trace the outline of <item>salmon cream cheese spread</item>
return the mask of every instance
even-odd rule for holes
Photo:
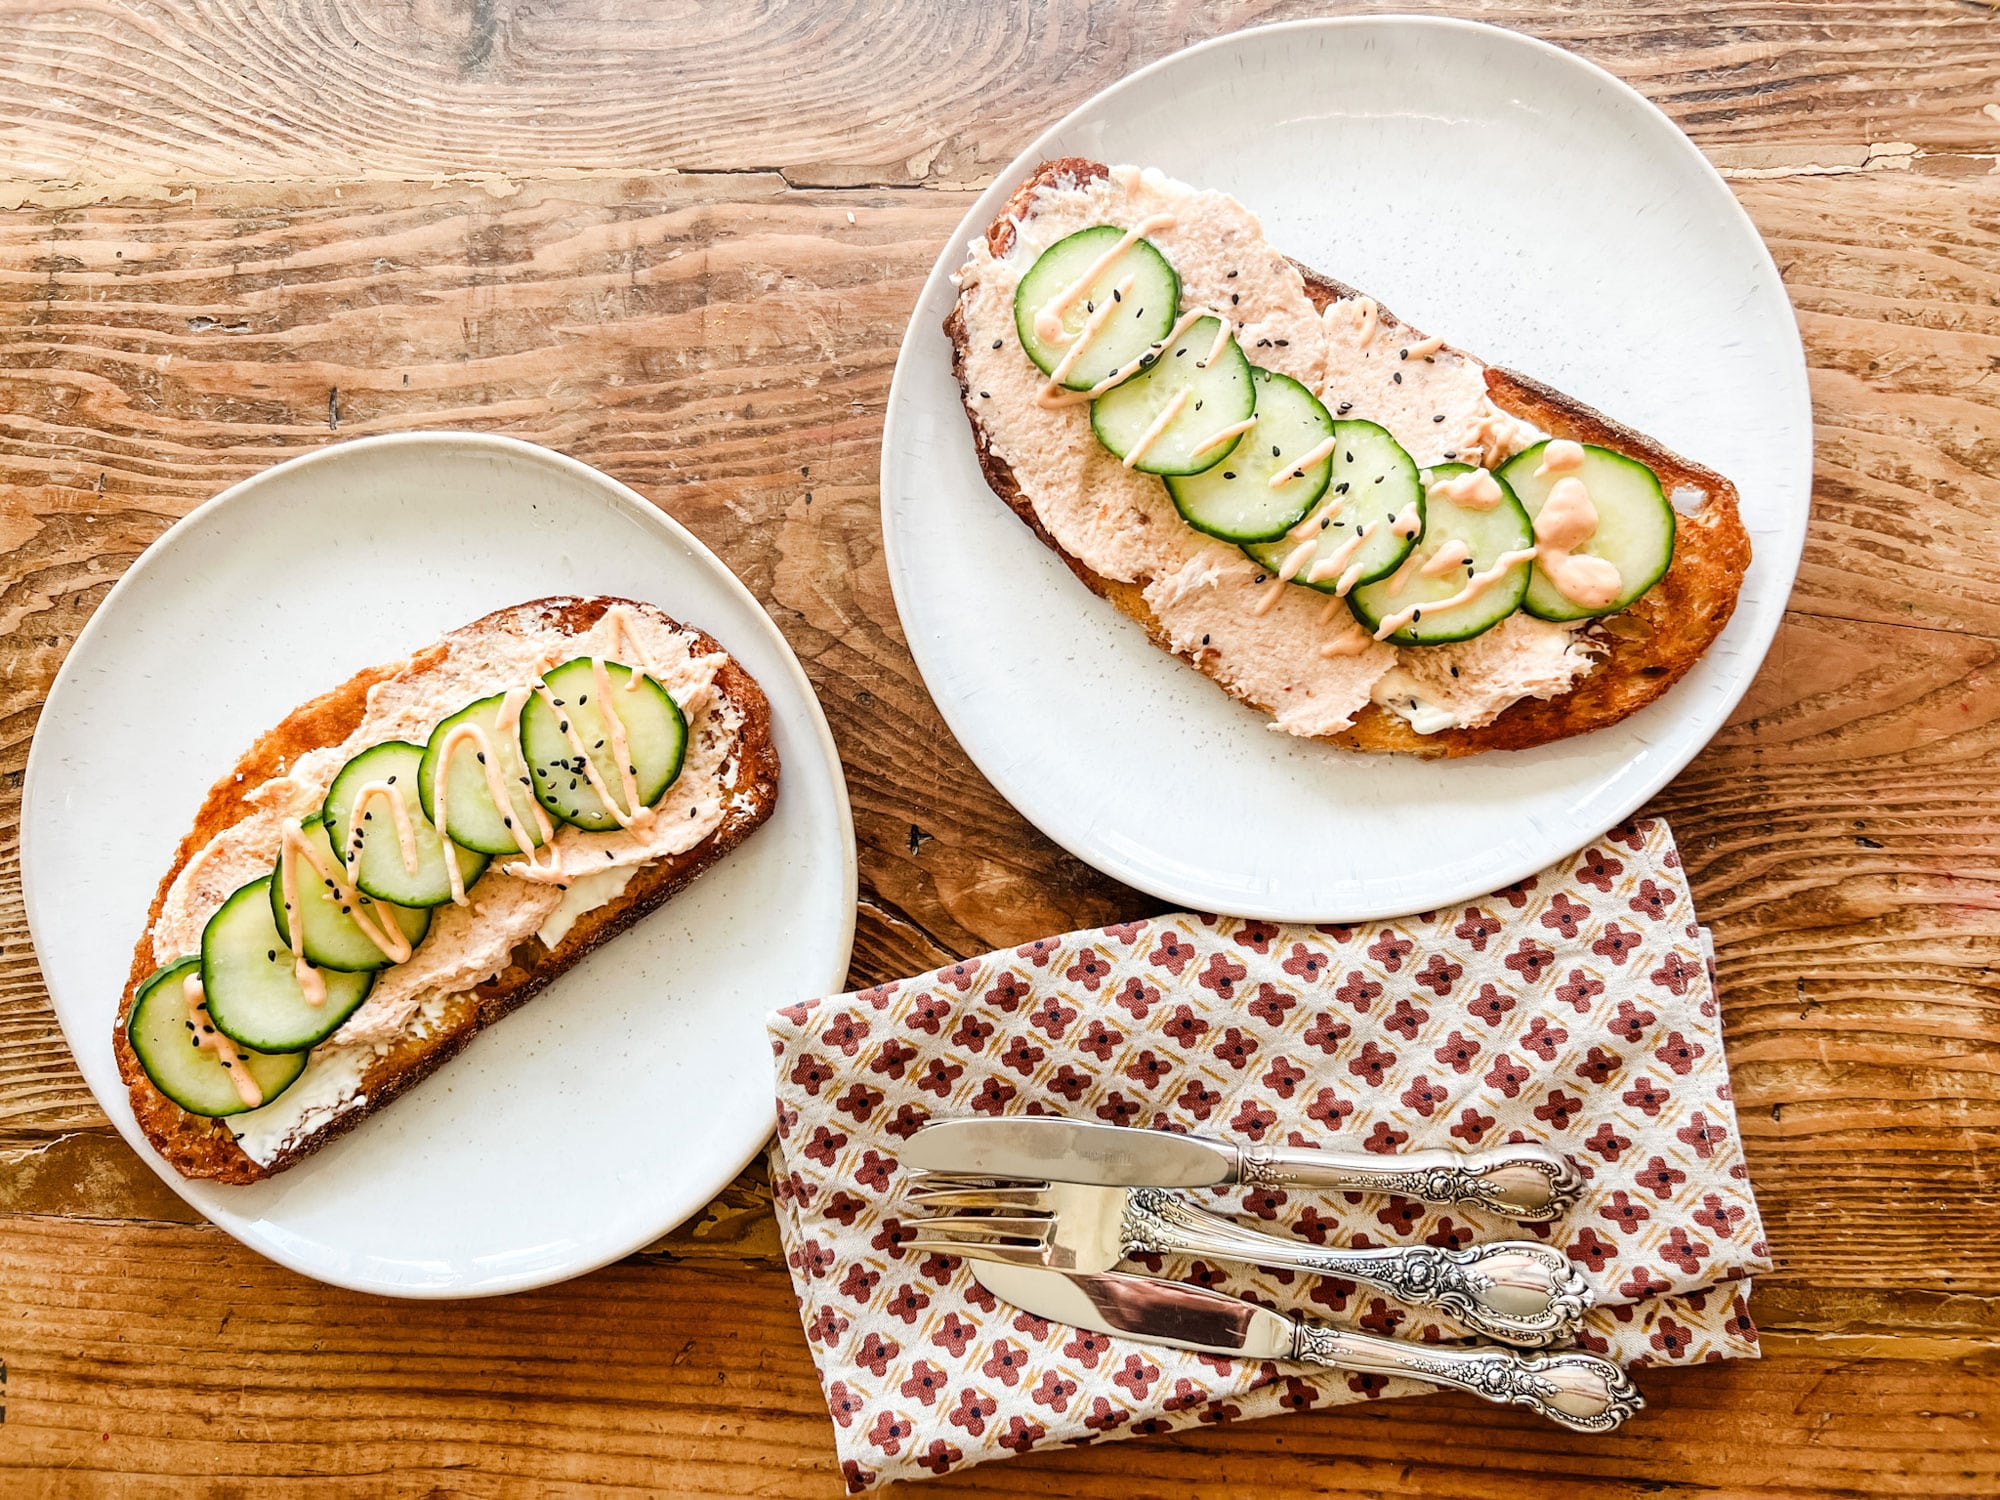
[[[1443,482],[1457,504],[1477,506],[1490,468],[1547,436],[1488,400],[1484,365],[1404,326],[1386,328],[1371,300],[1354,296],[1317,308],[1298,269],[1267,242],[1257,217],[1227,194],[1192,189],[1153,170],[1121,165],[1093,181],[1045,186],[1035,195],[1004,256],[977,238],[958,277],[966,328],[963,378],[992,451],[1009,465],[1040,522],[1062,548],[1104,578],[1138,586],[1174,651],[1196,658],[1232,692],[1270,709],[1274,728],[1300,737],[1338,734],[1372,701],[1404,718],[1417,733],[1485,725],[1520,699],[1563,694],[1596,664],[1598,649],[1583,633],[1585,622],[1553,623],[1520,611],[1468,641],[1404,648],[1371,638],[1338,597],[1289,585],[1243,551],[1186,524],[1162,484],[1094,441],[1088,403],[1056,388],[1025,354],[1015,324],[1016,287],[1044,251],[1069,235],[1099,225],[1138,226],[1180,276],[1182,308],[1213,312],[1255,365],[1300,382],[1336,416],[1380,423],[1422,468],[1462,461],[1484,469]],[[1564,553],[1592,524],[1566,490],[1540,546],[1569,573],[1562,586],[1584,596],[1619,583],[1594,576],[1597,559]],[[1304,539],[1285,563],[1303,567],[1315,544]]]

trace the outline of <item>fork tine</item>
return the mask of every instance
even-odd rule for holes
[[[935,1253],[962,1258],[1034,1267],[1045,1267],[1047,1251],[1039,1248],[1005,1244],[978,1244],[946,1239],[919,1239],[903,1242],[906,1249]]]
[[[1044,1246],[1051,1240],[1055,1220],[1044,1216],[1007,1216],[973,1217],[961,1215],[929,1216],[916,1222],[921,1232],[951,1236],[968,1236],[982,1242],[1005,1240],[1027,1240]]]
[[[1046,1178],[1019,1178],[917,1169],[909,1175],[914,1189],[974,1189],[1014,1187],[1045,1189],[1051,1185]]]
[[[1043,1209],[1051,1207],[1051,1194],[1047,1186],[1029,1185],[998,1187],[919,1185],[908,1194],[909,1201],[923,1207]]]

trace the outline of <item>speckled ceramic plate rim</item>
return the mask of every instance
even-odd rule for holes
[[[43,705],[43,723],[61,714],[72,685],[115,630],[127,628],[123,599],[147,574],[175,557],[186,540],[219,518],[252,525],[261,496],[301,472],[351,463],[358,455],[392,451],[505,455],[554,470],[597,492],[611,507],[681,552],[735,603],[740,621],[693,620],[726,635],[756,628],[782,669],[757,674],[779,720],[815,754],[802,765],[795,754],[783,764],[779,807],[806,778],[821,777],[835,829],[815,879],[838,881],[845,917],[812,934],[797,933],[784,913],[772,914],[789,941],[814,943],[825,952],[820,993],[837,992],[845,982],[853,941],[857,870],[851,811],[839,754],[812,687],[781,631],[741,581],[685,527],[633,489],[569,455],[502,435],[451,431],[422,431],[349,439],[282,462],[230,486],[169,527],[121,576],[80,632]],[[215,1223],[258,1252],[302,1274],[354,1290],[419,1299],[485,1296],[532,1289],[584,1273],[632,1253],[685,1221],[739,1174],[769,1138],[769,1118],[757,1114],[754,1126],[688,1143],[671,1196],[653,1221],[614,1240],[584,1241],[568,1259],[509,1274],[454,1274],[416,1284],[385,1275],[381,1264],[347,1262],[323,1244],[288,1232],[281,1215],[245,1215],[229,1203],[234,1194],[258,1193],[308,1175],[317,1157],[266,1183],[245,1189],[184,1179],[155,1154],[136,1126],[109,1041],[118,995],[63,995],[50,985],[58,1021],[90,1089],[122,1135],[168,1186]],[[39,724],[25,773],[21,838],[24,896],[29,929],[38,955],[68,940],[36,877],[42,840],[56,835],[44,800],[52,779]],[[758,1027],[754,1046],[720,1062],[735,1094],[769,1103],[768,1059]],[[371,1128],[397,1117],[393,1109],[327,1149],[352,1150]],[[528,1015],[579,976],[563,975],[521,1015]],[[460,1059],[425,1084],[412,1097],[447,1085]],[[716,869],[753,856],[757,832]],[[135,934],[144,920],[144,908],[127,916]]]
[[[947,402],[957,416],[958,441],[968,458],[974,448],[955,383],[924,369],[926,346],[944,347],[941,325],[955,295],[951,275],[1021,180],[1042,160],[1097,151],[1083,136],[1115,119],[1126,101],[1186,68],[1227,68],[1244,46],[1343,33],[1359,50],[1371,36],[1406,31],[1475,35],[1491,43],[1496,67],[1516,48],[1574,69],[1580,82],[1610,94],[1717,189],[1715,211],[1784,297],[1776,266],[1749,219],[1705,156],[1655,104],[1602,68],[1550,43],[1484,23],[1447,18],[1394,15],[1312,19],[1252,28],[1189,47],[1134,72],[1074,109],[1021,152],[973,203],[940,252],[918,300],[892,380],[883,444],[881,504],[889,580],[916,662],[944,718],[980,770],[1023,815],[1070,853],[1134,887],[1181,906],[1284,921],[1368,920],[1426,910],[1486,894],[1572,852],[1634,812],[1672,779],[1718,730],[1750,685],[1775,636],[1802,553],[1811,490],[1812,430],[1803,348],[1787,308],[1788,342],[1767,352],[1790,401],[1788,474],[1777,524],[1757,533],[1754,567],[1765,579],[1759,600],[1738,610],[1710,657],[1728,660],[1728,680],[1700,688],[1685,681],[1646,711],[1597,734],[1624,734],[1635,743],[1633,758],[1613,781],[1614,796],[1586,820],[1532,825],[1477,868],[1377,889],[1361,881],[1330,897],[1271,892],[1265,900],[1218,887],[1204,872],[1151,846],[1143,833],[1107,827],[1093,809],[1054,804],[954,679],[954,662],[922,630],[922,604],[942,589],[913,567],[897,512],[937,481],[910,436],[917,405]],[[1668,753],[1648,732],[1664,712],[1681,715]],[[1504,753],[1451,764],[1469,767],[1511,755],[1558,755],[1585,736],[1534,751]],[[1212,694],[1215,687],[1183,669],[1193,687]],[[986,505],[999,504],[980,482]]]

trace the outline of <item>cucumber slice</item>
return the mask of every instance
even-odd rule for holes
[[[140,987],[127,1027],[127,1035],[144,1070],[159,1091],[188,1112],[209,1117],[231,1116],[275,1099],[297,1079],[307,1063],[304,1053],[268,1054],[231,1048],[229,1061],[214,1044],[212,1022],[199,1002],[190,1007],[184,986],[189,976],[199,976],[201,959],[189,956],[155,972]],[[256,1105],[243,1099],[231,1070],[240,1064],[255,1084],[259,1097]]]
[[[1190,475],[1218,465],[1241,443],[1240,434],[1217,441],[1218,435],[1250,419],[1255,412],[1256,390],[1248,360],[1217,317],[1199,318],[1137,373],[1092,402],[1091,423],[1100,443],[1135,470],[1156,474]]]
[[[435,801],[439,763],[445,743],[461,725],[480,729],[484,741],[460,739],[451,754],[446,793],[448,836],[462,847],[490,855],[518,855],[523,852],[516,832],[524,833],[531,847],[539,848],[549,835],[547,821],[530,792],[527,768],[521,760],[518,723],[499,723],[505,695],[498,694],[477,701],[442,721],[433,731],[419,767],[418,790],[424,816],[437,824]],[[511,805],[503,810],[493,795],[486,774],[485,755],[494,754],[497,779],[510,794]]]
[[[1525,553],[1534,547],[1531,523],[1519,501],[1500,480],[1501,501],[1485,510],[1461,504],[1428,489],[1433,482],[1471,472],[1469,464],[1441,464],[1425,472],[1426,516],[1422,538],[1393,576],[1355,588],[1347,597],[1350,610],[1371,635],[1379,631],[1385,620],[1415,610],[1409,622],[1383,639],[1399,646],[1431,645],[1474,638],[1519,609],[1531,573],[1532,558],[1521,556],[1488,582],[1473,580],[1493,572],[1507,553]],[[1470,587],[1476,589],[1475,596],[1446,608],[1438,608]]]
[[[1228,462],[1216,464],[1198,474],[1168,476],[1164,482],[1183,519],[1195,529],[1227,541],[1252,542],[1278,538],[1301,520],[1330,484],[1333,464],[1330,451],[1302,468],[1299,462],[1334,441],[1335,423],[1325,408],[1305,386],[1282,374],[1252,366],[1256,423],[1230,452]]]
[[[376,922],[391,921],[413,947],[427,932],[430,920],[429,910],[381,903],[353,889],[344,878],[341,863],[333,851],[322,814],[301,822],[301,830],[324,866],[335,874],[331,882],[302,857],[297,860],[295,887],[301,906],[301,946],[308,962],[321,969],[354,972],[376,970],[398,962],[364,932],[353,913],[360,909]],[[289,934],[281,862],[269,881],[273,921],[281,935]]]
[[[681,772],[687,737],[686,720],[671,695],[650,677],[641,676],[634,687],[632,668],[606,661],[600,683],[592,659],[583,656],[554,668],[543,677],[554,705],[538,694],[522,712],[521,745],[531,768],[535,793],[549,812],[588,830],[608,831],[621,826],[593,786],[587,770],[594,770],[620,810],[631,815],[630,790],[636,790],[639,807],[654,805]],[[627,750],[623,772],[615,752],[618,740],[605,713],[605,686]]]
[[[374,981],[373,972],[320,971],[325,993],[319,1004],[309,1000],[295,972],[293,957],[273,918],[269,875],[245,885],[231,895],[209,921],[203,931],[200,964],[209,1012],[218,1030],[240,1044],[268,1054],[305,1051],[332,1033],[365,999]]]
[[[398,741],[373,746],[351,759],[338,774],[327,793],[322,811],[331,843],[338,856],[347,854],[355,800],[367,786],[381,784],[387,791],[370,794],[361,811],[362,830],[353,879],[361,891],[380,900],[415,907],[432,907],[454,899],[447,861],[447,843],[424,813],[418,789],[424,746]],[[461,890],[473,886],[488,865],[488,856],[450,843],[450,855],[457,860]],[[409,823],[415,860],[414,870],[405,862],[396,807],[398,800]]]
[[[1561,592],[1538,561],[1523,601],[1528,612],[1546,620],[1568,621],[1610,614],[1629,607],[1661,578],[1671,564],[1677,518],[1654,473],[1642,463],[1603,447],[1582,444],[1582,466],[1561,474],[1536,475],[1549,444],[1545,440],[1514,456],[1497,471],[1519,498],[1531,520],[1538,517],[1557,481],[1568,476],[1582,481],[1598,517],[1595,533],[1572,550],[1574,555],[1601,558],[1617,567],[1622,586],[1614,599],[1598,608],[1578,603]]]
[[[1403,563],[1423,529],[1427,499],[1415,464],[1394,437],[1380,425],[1358,419],[1334,422],[1336,445],[1330,460],[1330,482],[1317,510],[1319,525],[1316,549],[1297,568],[1292,580],[1323,592],[1340,595],[1344,580],[1349,588],[1387,576]],[[1243,552],[1274,574],[1279,574],[1301,545],[1300,539],[1285,534],[1273,541],[1243,545]]]
[[[1059,383],[1072,390],[1088,390],[1165,339],[1178,315],[1180,286],[1177,274],[1154,245],[1142,238],[1125,245],[1126,232],[1115,225],[1101,225],[1074,233],[1043,252],[1018,285],[1015,298],[1015,326],[1024,351],[1044,374],[1053,374],[1068,355],[1074,354]]]

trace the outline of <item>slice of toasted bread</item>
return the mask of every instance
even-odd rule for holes
[[[768,701],[755,680],[731,657],[717,672],[712,690],[739,711],[740,726],[725,762],[722,821],[699,844],[641,866],[619,896],[579,916],[552,950],[533,934],[514,947],[503,970],[470,989],[448,997],[437,1023],[399,1038],[369,1063],[358,1087],[365,1101],[334,1115],[265,1163],[250,1158],[226,1122],[188,1113],[162,1094],[145,1074],[126,1031],[139,986],[157,965],[152,933],[175,881],[191,859],[221,833],[254,814],[250,795],[310,751],[341,744],[363,722],[371,686],[402,674],[421,673],[444,662],[456,643],[504,632],[554,628],[579,636],[615,605],[648,615],[672,630],[688,630],[700,655],[724,650],[712,639],[644,603],[598,596],[547,598],[496,611],[398,663],[367,669],[298,708],[256,742],[212,787],[157,890],[135,954],[113,1039],[137,1121],[161,1156],[185,1176],[243,1184],[274,1175],[322,1147],[443,1066],[482,1030],[513,1011],[589,952],[634,925],[744,840],[774,809],[780,772]]]
[[[1751,548],[1731,482],[1540,382],[1499,367],[1485,368],[1487,394],[1496,407],[1559,437],[1611,448],[1647,464],[1678,503],[1674,555],[1666,575],[1629,609],[1588,629],[1603,658],[1569,690],[1549,699],[1523,698],[1487,724],[1420,734],[1402,717],[1370,702],[1346,731],[1323,738],[1344,748],[1436,758],[1532,747],[1613,724],[1657,698],[1688,670],[1721,632],[1734,607]],[[1204,661],[1174,649],[1144,596],[1144,583],[1106,579],[1063,548],[1042,523],[1008,463],[993,451],[966,374],[967,332],[962,303],[955,306],[944,324],[983,473],[990,487],[1065,563],[1085,585],[1146,628],[1154,643],[1207,672]],[[1046,188],[1084,183],[1110,174],[1110,167],[1081,157],[1046,161],[1019,187],[986,231],[987,246],[998,257],[1012,248],[1018,223],[1032,217],[1034,195]],[[1318,309],[1359,293],[1293,261]],[[1276,707],[1236,693],[1259,712],[1273,716]],[[1383,327],[1403,326],[1388,310],[1380,311]]]

